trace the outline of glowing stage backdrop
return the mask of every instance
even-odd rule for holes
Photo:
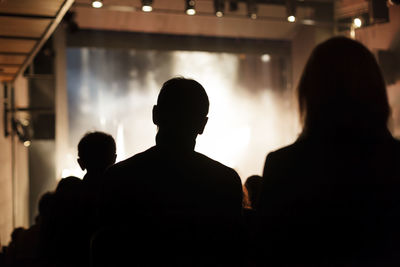
[[[196,150],[237,170],[243,181],[250,175],[261,174],[266,154],[271,151],[294,141],[299,130],[296,109],[293,104],[292,91],[281,77],[289,72],[279,56],[264,54],[244,54],[186,51],[170,51],[88,48],[67,48],[67,82],[69,113],[69,154],[63,165],[63,176],[71,174],[83,177],[76,163],[76,146],[85,132],[98,130],[107,132],[113,135],[117,143],[118,162],[155,144],[156,127],[152,122],[152,108],[156,101],[159,90],[163,82],[174,76],[182,76],[195,79],[203,85],[209,95],[210,103],[209,121],[203,134],[197,138]]]

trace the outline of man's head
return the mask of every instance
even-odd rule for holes
[[[207,116],[209,108],[209,101],[205,90],[201,84],[194,80],[182,78],[173,78],[164,83],[161,89],[158,97],[157,104],[153,108],[153,122],[162,130],[184,134],[190,134],[195,136],[198,134],[202,134],[207,121]]]
[[[115,163],[116,157],[116,145],[114,140],[112,136],[103,132],[92,132],[84,135],[84,136],[80,141],[78,145],[78,162],[82,170],[92,171],[101,172],[105,170],[110,166]]]

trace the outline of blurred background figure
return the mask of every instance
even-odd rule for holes
[[[259,197],[260,197],[262,185],[262,177],[259,175],[253,175],[249,177],[245,180],[244,186],[246,193],[247,191],[247,196],[249,204],[248,204],[251,209],[256,210]]]

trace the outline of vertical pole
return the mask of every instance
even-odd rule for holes
[[[9,99],[8,88],[7,83],[3,83],[3,95],[4,103],[3,101],[4,108],[3,117],[4,135],[6,137],[8,137],[9,133],[8,128],[8,121]]]
[[[15,117],[15,91],[14,86],[13,86],[9,84],[10,95],[9,99],[11,118],[10,117],[11,125],[10,131],[11,133],[11,178],[12,192],[11,196],[12,200],[12,226],[14,230],[16,223],[16,180],[16,172],[15,168],[16,162],[16,156],[15,133],[14,125]]]

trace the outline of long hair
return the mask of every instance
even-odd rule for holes
[[[304,69],[298,88],[298,101],[303,128],[303,133],[316,131],[325,132],[332,132],[349,131],[369,133],[387,130],[387,124],[390,112],[385,83],[380,69],[372,53],[359,42],[343,37],[334,37],[318,45],[313,51]]]

